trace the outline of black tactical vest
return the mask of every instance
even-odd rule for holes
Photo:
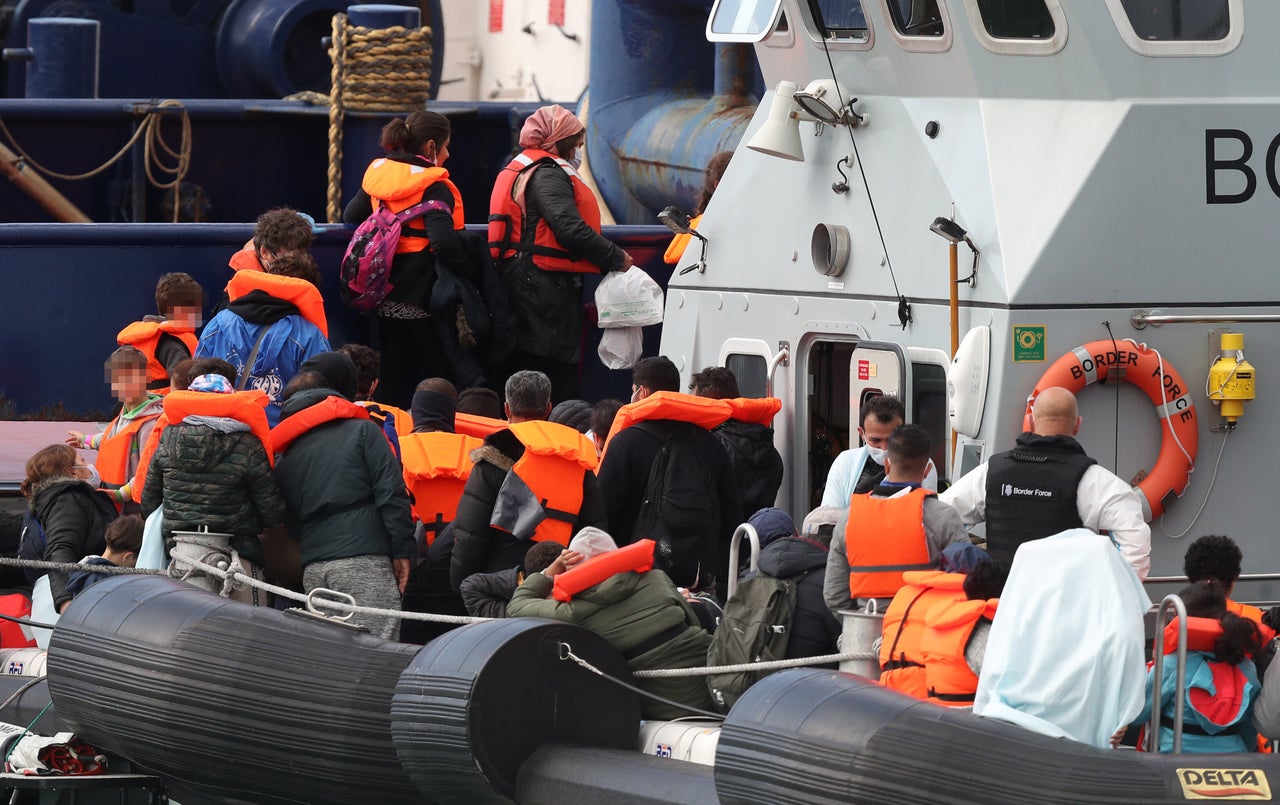
[[[1077,489],[1084,472],[1097,461],[1088,457],[1075,439],[1065,436],[1046,437],[1026,432],[1017,438],[1017,448],[993,456],[988,463],[985,511],[988,553],[1008,564],[1022,543],[1052,535],[1067,529],[1082,527],[1077,505]]]

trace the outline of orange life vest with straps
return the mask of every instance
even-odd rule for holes
[[[552,162],[568,175],[572,186],[574,204],[584,223],[598,234],[601,230],[601,216],[597,199],[569,162],[549,152],[537,149],[525,149],[508,163],[499,174],[491,196],[488,235],[491,256],[497,262],[522,252],[531,255],[533,264],[542,270],[599,274],[599,268],[589,261],[576,257],[561,245],[543,217],[539,219],[531,243],[524,241],[525,190],[535,167]]]
[[[921,648],[927,614],[936,606],[966,600],[963,588],[964,574],[936,571],[913,571],[903,574],[904,585],[894,597],[884,616],[879,660],[881,668],[880,684],[921,699],[927,698],[926,670]]]
[[[406,486],[411,495],[414,514],[424,525],[427,545],[432,544],[441,531],[455,518],[458,504],[473,467],[470,453],[484,444],[481,439],[467,435],[443,432],[406,433],[400,436],[401,458]]]
[[[616,415],[605,446],[606,453],[609,441],[621,431],[640,422],[656,420],[671,420],[691,423],[708,430],[716,427],[728,420],[733,415],[733,409],[728,401],[701,397],[677,392],[662,391],[653,393],[639,401],[622,406]]]
[[[240,250],[233,254],[229,261],[229,267],[238,272],[245,270],[265,271],[258,256],[256,249],[249,247]]]
[[[338,396],[328,396],[322,400],[281,420],[270,432],[273,450],[278,454],[284,453],[293,441],[307,432],[326,423],[342,419],[370,419],[369,414],[363,407]]]
[[[424,193],[435,183],[442,183],[451,191],[453,228],[460,231],[465,225],[463,202],[459,191],[449,178],[449,171],[440,167],[425,167],[397,161],[385,157],[374,160],[367,169],[362,180],[362,189],[376,202],[381,201],[393,212],[399,212],[421,202]],[[419,218],[402,224],[401,235],[396,247],[396,254],[425,251],[429,245],[426,229]]]
[[[644,539],[612,551],[608,551],[581,562],[576,566],[555,576],[553,587],[553,596],[557,601],[568,602],[577,593],[596,585],[621,572],[647,572],[653,568],[655,541]]]
[[[1228,598],[1225,603],[1227,611],[1246,619],[1253,621],[1259,629],[1261,640],[1264,645],[1276,637],[1276,633],[1273,629],[1262,622],[1263,610],[1255,606],[1234,601]]]
[[[492,434],[507,427],[509,423],[505,420],[459,412],[455,414],[454,428],[456,433],[463,434],[483,439]]]
[[[98,469],[103,482],[117,487],[122,486],[132,478],[128,473],[128,464],[133,445],[143,425],[156,419],[160,416],[158,412],[135,417],[122,425],[123,427],[103,439],[99,446],[95,463]]]
[[[301,316],[317,327],[324,336],[328,338],[328,329],[323,300],[318,288],[305,280],[297,278],[271,274],[261,271],[243,270],[234,274],[226,286],[229,301],[234,301],[254,290],[262,290],[271,296],[291,303],[297,307]]]
[[[870,493],[851,495],[845,535],[845,547],[849,568],[849,585],[851,598],[881,598],[894,596],[903,584],[903,572],[933,569],[937,564],[931,559],[923,521],[924,500],[935,492],[917,487],[906,494],[888,498],[873,497]]]
[[[184,345],[190,355],[194,355],[198,341],[193,328],[179,322],[166,320],[158,322],[140,321],[126,326],[117,334],[117,342],[122,346],[132,346],[140,350],[147,358],[147,371],[148,389],[163,394],[168,392],[169,386],[168,368],[160,363],[156,356],[156,350],[162,336],[167,334],[178,338]]]
[[[157,418],[146,443],[141,450],[139,463],[134,476],[131,492],[134,502],[140,504],[149,467],[163,432],[169,423],[167,415],[162,412]]]
[[[269,461],[274,466],[271,431],[267,421],[265,408],[270,398],[259,389],[229,393],[174,391],[164,398],[164,414],[170,425],[180,424],[188,415],[232,418],[246,424],[262,444]]]
[[[537,526],[531,541],[554,541],[566,547],[575,532],[583,498],[583,479],[586,471],[596,469],[598,461],[593,443],[576,429],[542,420],[534,420],[508,425],[509,429],[525,447],[524,453],[511,469],[529,488],[542,507],[545,517]]]
[[[947,706],[972,706],[979,680],[966,662],[965,649],[975,628],[981,619],[993,620],[999,599],[983,600],[959,600],[941,603],[931,608],[925,616],[925,628],[920,640],[921,655],[924,663],[928,699],[940,705]]]
[[[781,409],[782,401],[777,398],[767,397],[765,398],[736,398],[723,400],[731,407],[731,418],[748,423],[771,427],[774,418]]]

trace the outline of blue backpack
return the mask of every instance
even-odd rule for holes
[[[390,210],[382,200],[375,200],[376,209],[355,231],[341,264],[340,273],[340,294],[345,304],[359,312],[370,313],[379,307],[392,289],[390,272],[404,222],[421,216],[430,211],[443,211],[451,214],[447,204],[433,199],[413,205],[397,213]]]

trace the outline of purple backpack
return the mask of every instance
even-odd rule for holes
[[[343,302],[356,311],[368,313],[377,309],[392,289],[390,278],[391,266],[401,234],[402,223],[434,210],[451,214],[449,207],[441,201],[432,199],[413,205],[397,213],[391,211],[382,200],[377,200],[377,208],[356,230],[341,263],[340,276],[340,290]]]

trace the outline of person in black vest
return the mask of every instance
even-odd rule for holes
[[[1140,579],[1146,578],[1150,565],[1150,531],[1144,519],[1140,492],[1087,456],[1075,437],[1081,426],[1075,396],[1068,389],[1053,387],[1043,390],[1034,400],[1031,416],[1033,431],[1019,435],[1015,449],[998,454],[960,479],[939,498],[954,507],[966,523],[986,522],[987,548],[994,558],[1011,563],[1019,544],[1048,536],[1073,528],[1086,527],[1098,533],[1108,532]]]
[[[729,457],[741,498],[743,514],[748,514],[767,508],[773,507],[783,480],[784,468],[783,459],[774,445],[774,430],[771,425],[741,420],[735,416],[711,431],[721,443]],[[727,367],[711,366],[693,374],[689,387],[695,395],[715,399],[733,400],[742,397],[736,375]]]

